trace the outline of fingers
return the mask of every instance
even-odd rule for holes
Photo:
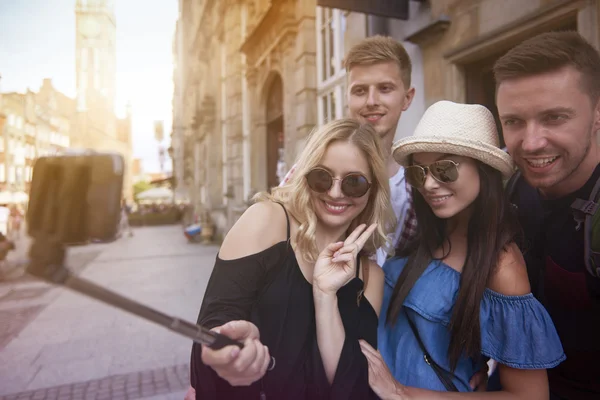
[[[193,387],[191,385],[188,389],[188,390],[185,395],[184,400],[195,400],[196,398],[196,393]]]
[[[271,364],[271,357],[268,349],[265,345],[265,356],[263,361],[263,365],[261,367],[260,371],[261,375],[264,375],[267,371],[269,367]]]
[[[344,242],[344,245],[347,245],[351,243],[355,242],[360,235],[365,229],[366,228],[366,224],[362,224],[358,226],[357,226],[352,233],[348,236]]]
[[[244,341],[247,339],[259,339],[260,335],[258,329],[255,325],[248,321],[240,320],[231,321],[219,327],[214,328],[219,330],[217,332],[225,335],[234,340]]]
[[[263,370],[263,366],[265,363],[265,361],[267,350],[266,346],[262,345],[259,341],[255,341],[256,349],[256,354],[249,367],[250,372],[254,374],[260,374]]]
[[[202,352],[201,356],[203,363],[212,367],[216,368],[228,365],[238,358],[241,349],[237,346],[227,346],[221,349],[215,350],[211,349],[203,344],[202,346]]]
[[[373,233],[377,227],[377,224],[372,224],[367,228],[366,224],[361,224],[348,236],[344,242],[338,242],[330,244],[323,250],[321,254],[327,256],[333,256],[334,258],[342,254],[349,253],[357,254],[361,250],[368,239]]]
[[[218,351],[214,351],[203,346],[202,360],[209,366],[222,378],[226,380],[233,386],[246,386],[251,384],[261,378],[267,372],[271,357],[267,347],[263,345],[258,339],[247,339],[244,343],[244,347],[240,350],[238,355],[233,359],[224,357],[220,358],[213,353],[218,353],[225,348]]]
[[[249,368],[257,356],[258,350],[260,343],[258,340],[252,339],[247,339],[244,343],[244,347],[237,358],[234,362],[233,365],[236,371],[240,372],[244,371]]]
[[[375,369],[373,370],[377,370],[382,366],[383,361],[379,352],[374,349],[366,342],[362,340],[359,340],[360,345],[363,353],[367,359],[368,363]]]
[[[351,253],[339,254],[339,253],[332,258],[332,262],[337,263],[350,263],[356,258],[352,251]]]
[[[366,351],[369,353],[374,354],[378,353],[369,343],[362,339],[359,339],[359,342],[361,349],[364,353]]]
[[[337,252],[341,249],[344,244],[343,242],[336,242],[330,244],[323,249],[320,255],[320,256],[331,257]]]
[[[334,258],[338,254],[351,252],[355,252],[356,255],[364,246],[369,237],[371,236],[377,227],[377,224],[372,224],[367,228],[365,224],[361,224],[352,232],[344,242],[344,246],[336,252],[337,254],[334,254]]]
[[[373,233],[376,229],[378,224],[374,223],[369,226],[358,238],[355,242],[359,246],[359,250],[363,248],[368,239]]]
[[[487,389],[488,377],[488,373],[481,370],[474,374],[469,382],[470,387],[474,390],[479,391],[484,391]]]

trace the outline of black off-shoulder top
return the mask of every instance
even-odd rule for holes
[[[333,383],[328,383],[318,347],[312,286],[305,278],[301,271],[292,248],[289,244],[290,232],[289,218],[286,210],[287,226],[287,240],[278,243],[258,253],[232,260],[222,260],[218,256],[206,290],[197,323],[212,328],[234,320],[249,320],[259,328],[261,342],[269,348],[270,354],[276,358],[275,368],[267,373],[262,379],[247,387],[232,387],[201,361],[201,345],[194,344],[192,349],[190,378],[198,399],[225,399],[229,400],[278,399],[302,400],[335,399],[362,399],[377,398],[368,385],[368,365],[357,340],[363,339],[376,348],[378,319],[376,312],[363,294],[363,281],[357,276],[337,292],[338,305],[345,332],[345,340]]]

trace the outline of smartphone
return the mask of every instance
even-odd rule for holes
[[[116,239],[120,221],[124,171],[125,167],[123,158],[119,153],[105,152],[83,151],[59,155],[41,157],[36,160],[33,170],[28,209],[26,214],[28,233],[32,238],[46,237],[55,242],[65,244],[87,243],[92,240],[109,241]]]

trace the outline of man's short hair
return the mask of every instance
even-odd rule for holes
[[[405,48],[401,43],[390,37],[376,35],[365,39],[356,44],[348,51],[344,60],[344,66],[348,72],[356,66],[372,65],[387,62],[393,62],[397,64],[401,73],[401,78],[406,89],[411,88],[411,82],[412,64],[409,56]]]
[[[583,91],[587,92],[595,106],[600,96],[600,53],[578,33],[573,31],[559,31],[557,32],[549,32],[538,35],[519,44],[497,60],[493,68],[497,87],[505,80],[532,76],[555,71],[564,67],[571,66],[581,73],[582,78],[580,83]]]

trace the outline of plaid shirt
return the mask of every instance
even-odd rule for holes
[[[408,200],[409,204],[406,212],[406,216],[404,222],[398,241],[395,245],[396,250],[401,250],[413,239],[414,239],[417,233],[417,221],[416,216],[413,205],[412,188],[405,180],[406,190]]]

